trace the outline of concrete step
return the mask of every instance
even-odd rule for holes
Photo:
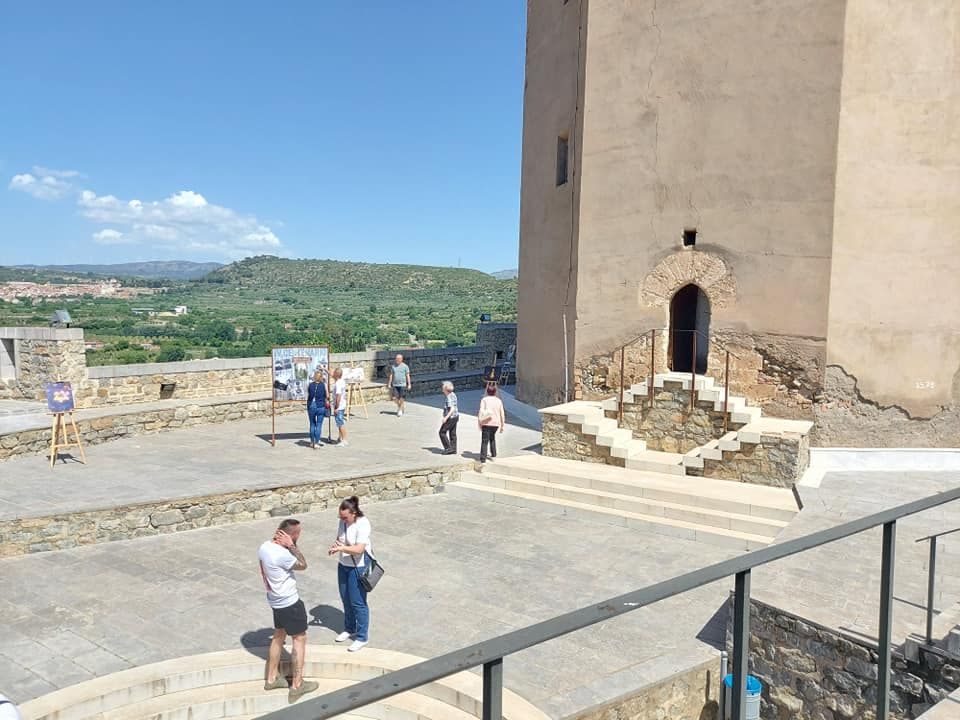
[[[26,717],[36,720],[133,720],[150,717],[166,720],[194,720],[256,716],[287,705],[287,691],[263,691],[264,661],[248,650],[232,650],[186,657],[134,668],[93,679],[49,694],[23,704],[21,709]],[[403,695],[383,701],[380,706],[352,711],[351,715],[380,720],[428,720],[433,717],[454,720],[473,720],[482,716],[482,679],[473,673],[462,672]],[[303,699],[319,697],[322,693],[408,666],[420,660],[416,656],[368,647],[356,654],[347,653],[343,646],[312,645],[305,667],[306,678],[322,682],[321,691],[307,695]],[[505,689],[503,702],[504,716],[512,720],[548,720],[546,715],[511,691]]]
[[[715,546],[729,547],[741,550],[759,549],[771,543],[771,537],[708,526],[681,520],[604,507],[598,505],[514,490],[498,489],[462,481],[446,484],[445,491],[456,495],[533,509],[541,513],[567,516],[594,522],[638,528],[674,537],[703,542]]]
[[[618,429],[615,426],[614,429],[605,431],[596,436],[597,444],[606,447],[625,447],[633,438],[633,434],[631,430],[627,428]]]
[[[792,420],[768,417],[762,417],[737,430],[737,438],[742,443],[760,444],[762,436],[773,436],[789,434],[804,435],[809,434],[813,426],[812,421]]]
[[[717,447],[719,451],[735,452],[740,450],[741,446],[738,431],[730,431],[721,437],[718,441]]]
[[[676,476],[663,473],[621,468],[613,466],[547,457],[538,454],[497,459],[484,467],[484,472],[524,479],[530,479],[631,496],[781,521],[790,521],[798,511],[795,498],[790,490],[694,476]]]
[[[918,717],[917,720],[956,720],[960,715],[960,687],[945,698]]]
[[[547,481],[522,478],[488,472],[481,473],[464,472],[460,480],[471,485],[486,487],[494,492],[507,490],[597,506],[609,509],[626,511],[659,519],[663,517],[685,521],[695,524],[738,531],[766,537],[771,540],[787,525],[786,521],[730,512],[681,503],[647,498],[629,492],[623,493],[587,488]]]
[[[634,454],[627,458],[625,464],[628,469],[654,471],[674,475],[686,475],[682,464],[683,454],[677,453],[645,450]]]
[[[635,438],[626,443],[611,447],[611,455],[615,457],[626,459],[642,453],[646,451],[646,442]]]

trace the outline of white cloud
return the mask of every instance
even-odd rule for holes
[[[104,229],[97,232],[93,233],[92,237],[96,243],[105,245],[128,244],[135,241],[122,233],[113,229]]]
[[[60,170],[52,169],[41,166],[34,166],[31,173],[16,174],[8,183],[8,189],[24,192],[38,199],[51,200],[60,199],[73,190],[73,185],[67,179],[81,177],[80,172],[73,170]]]
[[[230,259],[264,253],[283,255],[288,254],[272,228],[254,216],[211,203],[201,194],[193,190],[180,190],[161,200],[143,201],[137,199],[123,200],[112,194],[99,195],[92,190],[76,188],[74,184],[83,174],[75,170],[58,170],[34,165],[32,172],[15,175],[9,182],[8,189],[24,192],[40,199],[55,200],[76,192],[80,215],[97,223],[113,226],[93,232],[93,240],[100,244],[140,244],[177,251],[215,253]]]
[[[91,220],[125,228],[124,242],[133,242],[189,252],[212,252],[232,259],[262,253],[284,254],[281,242],[272,229],[251,215],[245,215],[228,208],[211,203],[201,194],[191,190],[179,191],[160,201],[122,200],[112,195],[99,195],[89,190],[83,190],[78,199],[81,214]]]

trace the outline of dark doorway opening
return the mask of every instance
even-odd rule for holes
[[[677,291],[671,302],[670,311],[670,326],[669,353],[671,370],[679,372],[691,372],[695,365],[697,374],[706,373],[709,342],[710,306],[707,296],[696,284],[688,284]],[[696,336],[696,358],[694,358],[694,336]]]

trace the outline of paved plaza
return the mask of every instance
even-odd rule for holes
[[[394,403],[376,403],[369,406],[368,418],[356,415],[349,420],[350,447],[340,448],[325,443],[320,450],[310,450],[306,412],[277,415],[277,446],[271,447],[271,418],[198,426],[151,435],[136,436],[86,448],[87,465],[69,459],[51,470],[46,456],[23,457],[0,463],[0,519],[49,515],[58,512],[92,509],[157,500],[166,500],[314,481],[464,464],[479,457],[480,437],[475,415],[482,391],[476,390],[459,393],[462,411],[458,456],[439,455],[440,397],[411,398],[404,417],[397,417]],[[503,455],[537,451],[540,437],[537,431],[518,425],[508,409],[508,428],[497,438]],[[328,427],[325,422],[323,437],[328,438]]]
[[[736,551],[658,534],[652,528],[622,527],[442,494],[369,505],[376,549],[389,574],[372,596],[371,646],[429,657],[731,557]],[[270,619],[257,566],[256,549],[277,524],[270,519],[43,553],[0,560],[0,611],[6,631],[0,635],[0,691],[20,701],[128,667],[209,651],[260,646],[268,640]],[[372,405],[369,419],[353,419],[350,448],[305,448],[305,418],[300,414],[278,417],[279,445],[269,446],[269,420],[243,421],[131,438],[89,448],[87,466],[67,462],[51,470],[42,456],[0,463],[0,514],[13,517],[268,486],[304,479],[346,477],[467,461],[476,452],[479,440],[473,417],[480,393],[463,393],[461,458],[436,455],[440,411],[435,398],[409,403],[406,417],[396,418],[392,404]],[[505,661],[506,684],[557,719],[609,700],[719,656],[732,580],[718,583],[531,649]],[[879,580],[880,532],[875,531],[755,570],[754,596],[814,621],[865,637],[875,637]],[[831,472],[815,487],[799,487],[805,507],[778,539],[795,537],[960,484],[960,473]],[[913,541],[923,535],[960,526],[959,503],[899,523],[894,617],[896,639],[923,627],[926,581],[926,546]],[[338,523],[335,510],[305,515],[302,547],[311,565],[300,577],[301,593],[311,613],[310,643],[329,644],[342,625],[334,562],[323,554]],[[960,535],[941,542],[937,611],[960,600]],[[539,433],[512,425],[503,436],[504,454],[536,452]]]

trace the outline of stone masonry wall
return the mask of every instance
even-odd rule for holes
[[[567,422],[564,416],[547,414],[542,414],[542,455],[552,457],[613,465],[623,467],[625,460],[611,456],[609,448],[597,445],[595,436],[584,435],[581,431],[581,426]]]
[[[768,720],[873,720],[876,701],[878,670],[876,649],[865,643],[756,600],[751,600],[749,670],[764,684],[761,717]],[[955,689],[960,681],[960,664],[946,661],[942,655],[922,651],[918,662],[909,661],[895,653],[891,681],[891,717],[912,720]],[[731,609],[728,621],[727,647],[732,656],[732,629],[733,613]]]
[[[719,684],[718,662],[710,661],[701,665],[668,678],[640,691],[613,702],[571,716],[566,720],[716,720],[718,709],[717,701]]]
[[[489,363],[492,364],[497,353],[502,353],[502,359],[506,358],[510,346],[515,346],[517,342],[517,323],[481,323],[477,325],[476,344],[485,348],[489,357]]]
[[[649,408],[646,397],[636,403],[624,403],[623,426],[632,429],[636,437],[644,440],[650,450],[684,453],[724,435],[724,412],[713,410],[713,404],[698,401],[692,411],[690,407],[690,391],[683,389],[680,383],[666,382],[664,388],[655,388],[653,405]],[[744,425],[729,422],[728,430],[737,430]],[[607,411],[607,417],[616,419],[617,411]]]
[[[799,481],[809,464],[809,437],[791,433],[781,435],[771,436],[761,435],[761,444],[742,443],[739,451],[723,451],[723,460],[715,460],[705,459],[703,470],[688,468],[687,475],[700,475],[711,478],[724,479],[783,488],[791,488]]]
[[[93,418],[85,418],[81,415],[76,421],[81,438],[85,445],[99,444],[124,437],[151,433],[197,425],[218,423],[245,419],[270,417],[273,411],[270,398],[254,400],[232,400],[199,402],[195,404],[183,404],[160,409],[134,410],[119,414]],[[50,453],[51,428],[38,428],[0,434],[0,461],[23,455]],[[380,384],[364,388],[364,398],[368,404],[389,399],[387,389]],[[300,403],[276,404],[276,414],[304,412],[304,405]]]
[[[0,390],[3,399],[45,400],[45,383],[55,380],[70,381],[76,389],[86,379],[86,362],[82,330],[62,328],[16,327],[12,328],[0,328],[0,338],[13,340],[16,358],[16,378],[4,383],[6,389]]]
[[[326,510],[352,494],[360,497],[365,504],[439,492],[443,484],[459,478],[460,468],[450,468],[445,470],[427,469],[340,480],[331,480],[288,486],[133,505],[61,515],[0,521],[0,557],[26,554],[233,523],[275,516],[286,516]]]
[[[752,334],[719,328],[711,333],[706,375],[712,376],[719,386],[724,382],[726,350],[730,351],[730,393],[745,396],[753,404],[761,406],[766,414],[789,419],[812,419],[814,398],[821,392],[823,384],[824,346],[823,341],[761,334]],[[612,353],[578,359],[574,369],[574,385],[575,399],[595,400],[616,395],[620,387],[620,352],[616,348]],[[626,346],[624,358],[625,387],[641,382],[650,376],[651,354],[651,339],[648,333]],[[656,373],[668,372],[669,350],[665,331],[659,330],[654,341],[654,364]]]

